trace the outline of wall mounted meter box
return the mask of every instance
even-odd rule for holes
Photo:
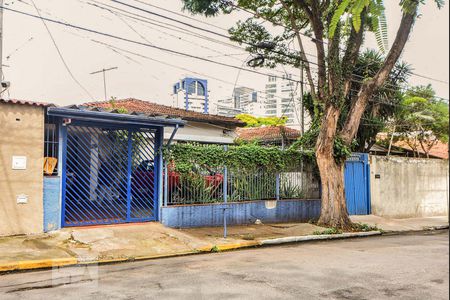
[[[12,161],[12,169],[15,170],[26,170],[27,168],[27,157],[23,156],[13,156]]]

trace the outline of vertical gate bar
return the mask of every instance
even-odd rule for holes
[[[280,173],[277,173],[276,176],[276,200],[279,201],[280,199]]]
[[[67,177],[67,127],[65,126],[61,126],[62,144],[62,177],[61,193],[62,197],[61,218],[61,226],[64,227],[66,226],[65,218],[66,212],[66,195],[67,181],[66,183]]]
[[[224,193],[223,198],[225,206],[228,202],[228,168],[225,164],[224,168],[224,172],[223,187]],[[224,207],[223,211],[224,225],[224,238],[227,238],[227,207]],[[224,146],[224,150],[227,151],[228,151],[228,146]]]
[[[83,207],[87,207],[91,210],[88,214],[92,217],[86,219],[90,219],[96,215],[101,219],[110,216],[114,216],[118,212],[117,208],[112,208],[109,206],[101,207],[96,207],[94,203],[91,204],[87,203]],[[87,139],[83,139],[82,135],[78,135],[78,143],[76,144],[69,139],[67,145],[73,148],[77,147],[80,153],[86,156],[90,155],[85,146],[89,145],[91,143]],[[106,194],[110,193],[112,191],[111,188],[107,187],[104,181],[109,179],[105,178],[103,179],[98,175],[96,179],[97,179],[99,183],[98,190]],[[84,165],[85,167],[89,167],[90,169],[95,168],[99,171],[101,166],[98,162],[89,161],[89,165]],[[84,179],[84,182],[89,182],[93,178],[81,172],[82,173],[77,173],[77,177]],[[80,186],[76,187],[80,191],[84,190],[85,193],[89,194],[91,192]],[[85,127],[83,129],[83,133],[94,134]],[[68,152],[68,158],[72,160],[76,160],[76,157],[71,157]],[[79,165],[82,165],[82,162],[79,162]],[[101,149],[105,150],[105,146]]]
[[[155,142],[155,148],[157,152],[158,158],[158,162],[156,170],[157,178],[157,194],[154,198],[156,221],[159,221],[162,212],[163,196],[163,151],[162,147],[164,142],[164,130],[161,128],[157,130],[155,137],[156,141]]]
[[[128,176],[127,187],[127,222],[130,222],[131,218],[131,208],[132,194],[131,196],[132,188],[132,152],[133,150],[132,145],[133,147],[132,139],[133,131],[129,130],[128,131],[128,152],[127,150],[128,155],[127,178]]]
[[[100,185],[99,185],[98,189],[107,194],[115,191],[118,192],[118,190],[114,187],[108,187],[106,186],[107,180],[112,180],[112,179],[109,174],[105,174],[104,176],[109,178],[102,178],[98,175],[97,179]],[[68,142],[67,145],[73,147],[78,147],[81,153],[85,154],[83,155],[88,155],[88,152],[80,145],[75,145],[72,141],[72,143]],[[103,210],[104,211],[100,210],[99,211],[102,216],[105,212],[108,212],[114,214],[118,211],[113,208],[107,207],[107,208]],[[94,163],[90,160],[90,168],[94,167],[100,170],[100,164],[98,163]],[[80,178],[84,178],[86,182],[92,179],[87,178],[85,174],[81,173],[82,174],[78,174]],[[68,158],[74,160],[77,158],[71,157],[68,153]],[[78,187],[79,190],[82,190],[82,188]],[[90,191],[86,191],[87,194]],[[90,211],[94,211],[93,209]],[[101,215],[96,214],[99,216]],[[81,161],[80,164],[82,164]]]
[[[164,207],[168,207],[169,189],[168,183],[169,184],[168,180],[169,176],[168,171],[168,163],[169,162],[165,161],[164,168]]]
[[[371,194],[371,170],[370,159],[369,154],[365,154],[365,158],[367,166],[366,175],[367,173],[367,183],[366,181],[367,187],[367,196],[368,208],[367,212],[369,216],[370,215],[372,214],[371,199],[372,201]]]

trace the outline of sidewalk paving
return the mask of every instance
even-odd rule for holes
[[[369,224],[367,225],[375,226],[381,229],[385,232],[400,232],[417,231],[421,231],[436,228],[434,229],[439,229],[448,228],[449,223],[447,216],[430,217],[420,218],[397,219],[385,218],[381,217],[372,215],[366,216],[352,216],[351,220],[356,223]]]
[[[175,229],[167,228],[159,223],[146,223],[96,227],[68,228],[54,233],[30,236],[0,237],[0,272],[19,270],[25,270],[82,264],[116,262],[138,260],[227,250],[266,245],[322,239],[345,238],[359,236],[365,236],[378,233],[350,234],[327,236],[313,236],[316,231],[323,232],[325,228],[306,223],[268,224],[241,226],[232,226],[228,228],[228,237],[223,239],[223,228],[217,227],[182,229]],[[354,222],[374,225],[386,232],[396,232],[424,230],[426,228],[448,226],[447,219],[443,217],[432,218],[393,220],[372,216],[357,216],[351,218]]]

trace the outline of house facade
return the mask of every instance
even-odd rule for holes
[[[42,167],[44,155],[44,117],[48,104],[43,103],[20,101],[8,101],[0,100],[0,235],[11,235],[37,233],[43,231],[43,182]]]
[[[9,100],[0,100],[1,147],[0,210],[0,236],[24,234],[35,234],[59,229],[63,227],[114,224],[153,221],[159,221],[161,217],[161,206],[163,194],[163,146],[175,142],[232,143],[234,139],[232,132],[242,123],[233,119],[192,112],[138,100],[128,99],[112,103],[98,102],[80,106],[58,107],[43,103]]]

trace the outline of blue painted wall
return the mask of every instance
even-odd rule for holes
[[[61,181],[60,177],[44,177],[44,231],[47,232],[56,230],[60,229],[61,220],[61,216],[60,185]]]
[[[240,203],[231,203],[227,205],[227,223],[230,225],[242,225],[254,223],[258,219],[265,223],[296,222],[307,222],[313,219],[318,219],[320,215],[321,205],[321,200],[282,200],[277,202],[276,207],[272,209],[266,208],[266,201],[260,201]],[[183,228],[209,226],[223,226],[223,204],[212,204],[210,205],[176,206],[162,208],[162,216],[161,221],[165,226],[175,228]]]

